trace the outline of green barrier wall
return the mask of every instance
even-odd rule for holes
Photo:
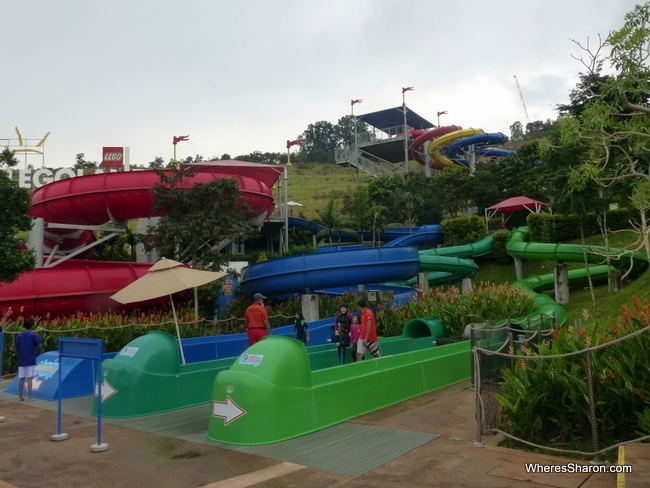
[[[468,341],[364,361],[311,372],[306,350],[299,341],[285,337],[269,336],[246,350],[235,362],[231,368],[218,374],[212,390],[212,408],[207,437],[214,441],[233,444],[250,445],[278,442],[313,432],[349,419],[470,378],[470,342]]]
[[[216,375],[222,371],[228,370],[233,364],[235,357],[193,363],[181,365],[176,339],[169,334],[155,331],[137,338],[126,346],[112,359],[105,360],[102,364],[102,373],[104,377],[102,415],[109,418],[123,418],[149,415],[210,402],[212,389]],[[382,338],[380,342],[382,355],[394,355],[436,346],[436,339],[443,336],[444,330],[441,325],[432,327],[437,333],[421,333],[417,335]],[[332,343],[304,348],[309,357],[308,362],[312,370],[335,367],[339,365],[337,349]],[[92,413],[97,414],[96,398]],[[351,362],[351,357],[348,349],[346,361]]]

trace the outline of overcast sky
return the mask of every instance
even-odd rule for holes
[[[625,14],[641,1],[625,0],[310,0],[113,0],[3,1],[1,37],[3,69],[0,78],[0,146],[17,137],[14,127],[19,127],[23,137],[37,141],[50,131],[45,147],[45,167],[73,166],[76,154],[84,153],[87,160],[100,161],[102,146],[129,146],[132,164],[146,164],[159,155],[167,162],[173,155],[172,136],[190,135],[190,141],[177,144],[178,159],[199,154],[204,157],[285,151],[285,140],[297,138],[311,123],[323,120],[335,123],[350,112],[350,99],[364,99],[355,108],[356,115],[401,105],[401,87],[415,86],[415,91],[405,93],[407,106],[435,124],[437,111],[448,110],[439,122],[507,133],[513,121],[527,122],[513,75],[518,78],[531,121],[557,118],[556,104],[566,103],[582,66],[571,57],[582,54],[572,40],[598,42],[598,37],[622,26]],[[29,156],[26,163],[41,166],[42,156]]]

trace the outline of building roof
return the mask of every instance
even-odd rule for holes
[[[404,107],[406,110],[406,122],[409,127],[416,129],[426,129],[435,128],[434,124],[428,121],[407,107],[403,106],[396,107],[387,109],[358,116],[355,117],[361,121],[384,132],[391,127],[400,126],[404,124]]]

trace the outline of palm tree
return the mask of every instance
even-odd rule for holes
[[[339,212],[334,199],[329,199],[324,209],[320,209],[316,211],[320,222],[325,228],[318,233],[317,236],[327,236],[330,245],[332,245],[332,235],[335,231],[339,231],[339,243],[341,242],[340,233],[345,232],[356,238],[357,236],[356,232],[349,228],[350,224],[348,217]]]
[[[397,202],[402,207],[405,214],[407,226],[412,230],[413,224],[413,213],[416,207],[423,204],[424,200],[414,187],[416,181],[412,178],[406,178],[402,177],[400,182],[401,190],[399,195],[397,195]]]
[[[136,232],[127,226],[124,233],[120,237],[121,242],[129,247],[130,253],[130,258],[133,262],[137,261],[137,245],[142,242],[143,235]]]
[[[378,202],[373,202],[370,209],[372,220],[372,245],[374,248],[379,240],[379,236],[385,225],[385,218],[388,211],[387,207],[377,203]]]

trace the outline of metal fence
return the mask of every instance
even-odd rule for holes
[[[472,324],[474,386],[476,390],[477,420],[477,442],[481,444],[483,435],[501,434],[516,443],[568,455],[577,455],[597,459],[607,452],[622,444],[650,439],[650,326],[619,338],[593,346],[589,345],[590,339],[585,337],[586,347],[578,348],[570,341],[563,341],[559,348],[553,344],[558,331],[551,328],[526,331],[511,327],[491,328],[483,324]],[[572,333],[585,331],[581,329],[569,329]]]

